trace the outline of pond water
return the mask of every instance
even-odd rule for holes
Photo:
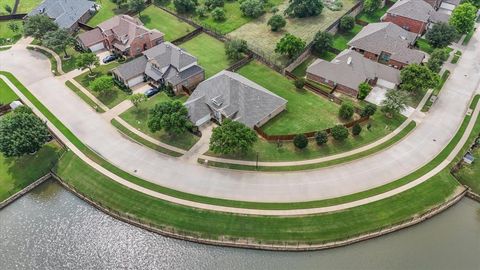
[[[480,204],[468,199],[463,200],[445,212],[420,225],[392,234],[372,240],[341,248],[312,252],[272,252],[210,246],[172,239],[151,233],[116,220],[92,207],[63,188],[56,182],[48,181],[14,203],[0,211],[0,269],[195,269],[390,269],[480,269]]]

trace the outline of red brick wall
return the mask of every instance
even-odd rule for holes
[[[321,83],[326,84],[333,88],[335,85],[335,83],[333,81],[325,79],[325,78],[309,73],[307,73],[306,76],[307,79]]]
[[[426,23],[408,18],[401,16],[392,16],[391,14],[387,14],[383,20],[385,22],[391,22],[411,32],[419,34],[423,34],[425,32],[426,28]]]
[[[335,91],[336,91],[355,97],[357,97],[358,93],[358,89],[353,89],[346,86],[340,84],[335,84],[335,82],[331,81],[319,76],[309,73],[307,73],[306,78],[310,80],[325,84],[327,84],[333,88],[336,85]]]
[[[336,86],[335,91],[340,92],[353,97],[357,97],[358,93],[358,91],[357,89],[353,89],[343,85],[339,84],[337,84],[337,88]]]

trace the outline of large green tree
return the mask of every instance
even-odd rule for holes
[[[162,129],[171,135],[174,135],[184,133],[188,128],[191,123],[190,122],[188,116],[188,110],[180,101],[176,100],[174,101],[169,101],[160,103],[155,105],[153,109],[150,110],[148,121],[148,126],[150,131],[154,132],[158,131]]]
[[[444,62],[448,59],[449,55],[448,51],[445,49],[435,49],[430,55],[430,57],[427,63],[427,67],[434,72],[440,72],[442,66]]]
[[[281,54],[286,55],[290,58],[294,57],[295,56],[301,52],[305,47],[306,43],[301,39],[291,34],[287,33],[284,37],[283,36],[277,44],[275,50],[276,53],[280,53]]]
[[[140,17],[141,15],[141,11],[145,9],[146,5],[145,0],[128,0],[128,10],[133,13],[138,13]]]
[[[40,15],[36,15],[29,17],[25,20],[24,27],[24,32],[25,36],[31,36],[37,39],[42,39],[47,32],[53,31],[58,29],[58,25],[46,15],[38,14]]]
[[[329,50],[333,45],[333,36],[332,34],[328,32],[324,32],[320,31],[315,35],[312,46],[313,51],[318,54],[321,54]]]
[[[245,16],[253,18],[257,18],[264,13],[264,2],[259,0],[246,0],[240,3],[240,9]]]
[[[228,58],[233,61],[237,61],[241,59],[242,58],[244,53],[247,53],[248,49],[247,41],[238,39],[232,39],[234,40],[227,41],[225,44],[225,52]]]
[[[84,53],[80,55],[79,55],[76,60],[76,65],[79,69],[83,70],[88,68],[91,74],[93,73],[92,68],[98,66],[99,64],[99,60],[97,56],[93,53]]]
[[[276,14],[275,14],[268,20],[267,25],[269,25],[271,27],[271,31],[273,31],[275,32],[279,30],[284,27],[285,27],[286,23],[286,21],[282,15]]]
[[[430,45],[436,48],[443,48],[448,46],[454,41],[458,34],[455,27],[443,22],[442,23],[438,23],[434,24],[432,28],[428,30],[425,36],[426,39]]]
[[[386,97],[381,103],[382,108],[380,109],[390,118],[397,114],[406,109],[408,100],[409,100],[409,95],[405,91],[399,90],[391,90],[386,93]]]
[[[289,0],[289,5],[285,11],[284,10],[285,15],[287,15],[291,17],[296,17],[301,18],[315,16],[320,15],[323,9],[323,4],[321,0]]]
[[[458,32],[464,34],[468,33],[474,29],[476,17],[477,9],[475,6],[470,3],[466,2],[457,6],[453,11],[450,17],[449,21],[450,25],[454,26]]]
[[[19,110],[19,112],[13,112],[0,119],[0,151],[4,156],[9,157],[19,156],[36,152],[51,138],[46,124],[34,114],[26,112],[26,110]]]
[[[47,47],[55,51],[63,51],[65,55],[65,58],[68,58],[67,50],[66,50],[68,46],[75,44],[75,40],[66,29],[57,29],[57,30],[46,33],[43,39],[43,40],[42,44]]]
[[[110,93],[114,85],[113,78],[109,76],[105,75],[97,78],[91,82],[90,81],[89,87],[94,91],[99,93],[103,95]]]
[[[428,67],[418,64],[411,64],[401,69],[401,80],[402,82],[400,86],[401,89],[414,94],[422,93],[429,89],[437,86],[439,82],[439,78],[438,74],[432,71]]]
[[[173,3],[175,8],[177,12],[182,13],[189,13],[195,11],[196,7],[198,4],[197,0],[174,0]]]
[[[245,152],[249,150],[257,140],[257,136],[255,132],[251,129],[247,127],[242,123],[226,119],[221,126],[214,128],[212,134],[210,141],[210,150],[216,153],[224,154],[239,153]]]

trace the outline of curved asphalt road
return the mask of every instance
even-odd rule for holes
[[[99,114],[95,112],[64,85],[60,79],[52,76],[50,72],[50,63],[44,56],[26,49],[19,45],[0,53],[0,69],[11,72],[45,105],[86,144],[115,165],[142,178],[167,187],[190,193],[213,197],[237,200],[268,202],[294,202],[326,199],[355,193],[386,184],[410,173],[428,162],[440,152],[456,132],[463,119],[469,103],[478,86],[480,79],[480,48],[479,43],[480,35],[477,31],[442,91],[439,100],[413,132],[405,139],[391,148],[370,157],[334,167],[310,171],[283,173],[267,173],[232,171],[208,168],[198,165],[185,163],[175,158],[167,157],[124,138]]]

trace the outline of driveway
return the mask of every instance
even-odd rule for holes
[[[164,186],[186,192],[207,196],[237,200],[269,202],[286,202],[319,200],[352,194],[386,184],[406,175],[422,166],[438,154],[455,134],[465,115],[468,105],[478,86],[480,78],[480,66],[478,62],[480,58],[479,31],[477,31],[456,68],[442,90],[439,100],[413,132],[405,139],[388,149],[369,157],[346,164],[312,171],[271,173],[245,172],[208,168],[166,156],[125,139],[101,115],[94,112],[59,80],[50,74],[49,61],[42,55],[17,46],[9,50],[0,52],[0,70],[6,70],[15,74],[19,80],[25,84],[35,96],[84,142],[105,158],[122,169],[147,180]]]
[[[377,105],[380,106],[382,102],[386,97],[386,93],[389,91],[396,91],[398,90],[387,89],[382,87],[376,86],[372,88],[372,89],[368,96],[364,99],[369,102]],[[410,106],[407,106],[406,109],[400,113],[408,118],[414,113],[415,110],[416,109]]]

